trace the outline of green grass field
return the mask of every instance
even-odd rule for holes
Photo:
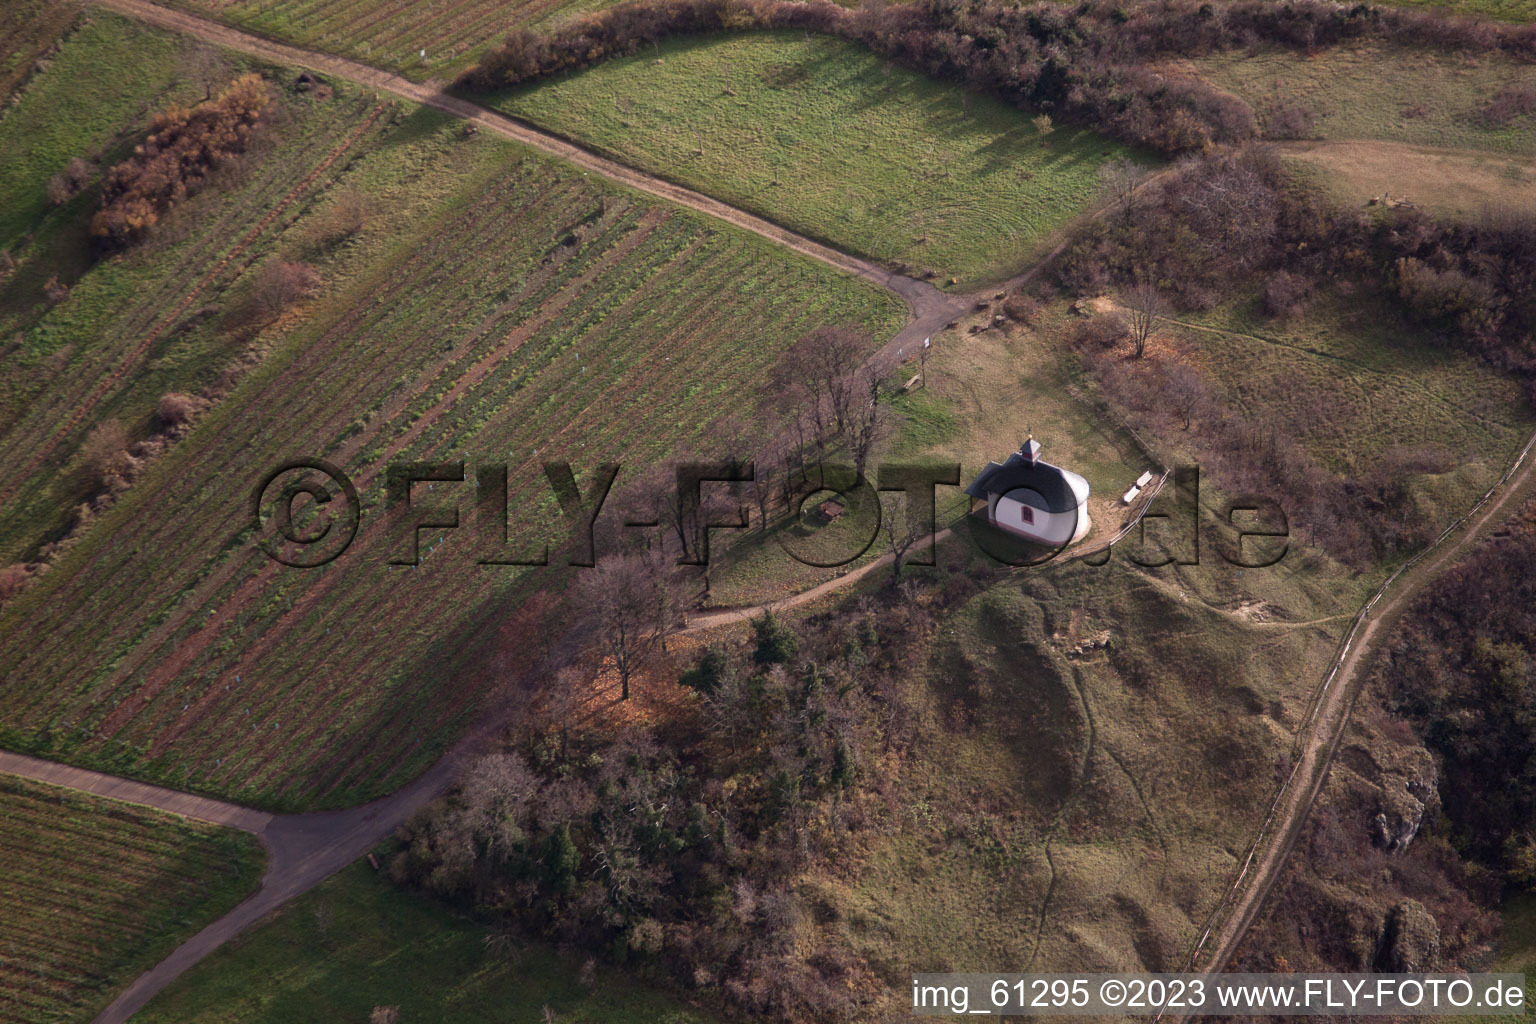
[[[285,72],[272,85],[279,100],[253,150],[169,216],[151,240],[119,256],[94,258],[87,228],[98,195],[95,181],[67,204],[49,209],[43,196],[46,182],[72,155],[94,160],[97,177],[139,139],[148,116],[170,104],[202,99],[203,87],[182,76],[190,51],[181,40],[97,11],[88,26],[75,33],[0,125],[0,189],[11,199],[3,226],[17,266],[0,284],[0,330],[6,357],[0,364],[0,444],[31,456],[17,465],[0,512],[0,563],[31,560],[42,543],[63,534],[94,487],[81,473],[75,454],[95,425],[116,418],[135,441],[157,430],[152,411],[164,392],[197,393],[217,384],[249,348],[266,342],[240,318],[252,271],[277,251],[318,262],[330,276],[344,275],[359,257],[355,243],[320,255],[296,252],[295,222],[325,202],[347,164],[379,148],[398,110],[384,110],[366,92],[343,89],[326,101],[289,92]],[[210,78],[225,82],[249,66],[224,58]],[[123,69],[103,103],[96,68]],[[44,297],[45,283],[54,279],[71,289],[57,304]],[[392,134],[390,145],[410,142],[412,132]]]
[[[257,884],[265,859],[257,840],[245,834],[114,801],[90,797],[8,776],[0,776],[0,1007],[0,1018],[16,1024],[90,1020],[123,985],[157,962],[174,947],[245,898]]]
[[[1088,205],[1098,192],[1098,165],[1124,151],[1099,135],[1063,126],[1043,141],[1027,116],[999,102],[915,75],[842,41],[789,32],[679,40],[587,71],[487,98],[490,104],[630,164],[715,196],[847,251],[969,282],[1008,276],[1032,262],[1051,233]]]
[[[754,406],[767,367],[799,334],[826,323],[853,323],[886,338],[906,314],[896,298],[759,239],[599,183],[505,143],[472,136],[439,114],[374,104],[344,87],[310,113],[298,97],[276,148],[228,193],[209,188],[140,250],[91,268],[27,333],[31,390],[18,390],[6,444],[28,452],[71,418],[80,423],[54,459],[39,462],[4,508],[7,543],[18,553],[57,528],[74,447],[93,417],[145,424],[161,392],[211,375],[253,345],[261,365],[79,537],[48,573],[0,613],[8,671],[0,693],[3,745],[280,808],[349,805],[399,786],[439,756],[520,651],[502,621],[530,584],[519,569],[477,567],[472,539],[438,550],[442,533],[422,539],[435,553],[421,571],[389,566],[392,542],[366,526],[346,558],[315,572],[278,568],[251,543],[250,490],[278,461],[298,456],[330,458],[357,481],[366,522],[382,500],[384,464],[409,458],[507,462],[515,544],[536,534],[560,540],[564,525],[538,464],[568,458],[581,476],[610,458],[633,468],[705,438],[720,414]],[[238,317],[250,269],[270,258],[309,260],[322,272],[326,293],[298,315],[251,334]],[[96,391],[229,245],[343,142],[348,148],[257,234],[247,262],[215,267],[211,285],[102,397]],[[339,244],[316,240],[334,204],[355,192],[369,197],[367,227]],[[189,314],[219,293],[226,304],[204,318]],[[469,515],[472,482],[459,503]]]
[[[194,99],[193,83],[180,81],[177,56],[181,45],[174,37],[115,16],[96,12],[68,39],[29,84],[22,103],[0,116],[0,249],[15,250],[25,235],[37,228],[48,209],[45,187],[48,178],[62,169],[71,158],[107,153],[128,139],[151,112],[176,100]],[[202,88],[195,88],[195,98],[201,99]]]
[[[215,953],[169,987],[133,1019],[144,1024],[333,1024],[344,1021],[366,1022],[374,1006],[397,1006],[401,1023],[474,1024],[490,1021],[541,1022],[547,1006],[560,1024],[714,1024],[715,1016],[649,989],[606,966],[598,966],[592,987],[583,986],[579,976],[584,957],[514,942],[510,950],[494,947],[487,927],[450,913],[440,906],[389,885],[360,861],[294,902],[273,917]]]

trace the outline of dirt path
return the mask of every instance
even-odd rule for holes
[[[181,792],[10,752],[0,751],[0,772],[103,797],[150,807],[202,821],[261,835],[274,818],[272,814],[234,804]]]
[[[690,615],[677,634],[685,635],[749,621],[768,612],[775,612],[803,606],[850,586],[880,568],[889,566],[894,556],[888,552],[876,559],[806,590],[778,600],[751,606],[739,606],[709,610]],[[1142,519],[1165,484],[1170,472],[1166,470],[1136,500],[1139,505],[1112,536],[1074,550],[1059,561],[1067,561],[1099,553],[1123,539]],[[954,533],[954,527],[947,527],[933,534],[930,543],[935,547]],[[1043,564],[1053,564],[1058,560],[1053,559]]]
[[[1185,965],[1208,974],[1220,972],[1230,960],[1279,875],[1326,780],[1330,764],[1344,734],[1354,704],[1372,665],[1372,655],[1395,621],[1433,579],[1468,553],[1490,529],[1500,525],[1524,496],[1536,470],[1531,454],[1536,439],[1533,435],[1504,476],[1469,512],[1446,530],[1434,544],[1395,572],[1362,608],[1313,700],[1313,707],[1301,731],[1306,739],[1292,772],[1275,797],[1259,835]],[[1209,947],[1208,958],[1201,967],[1201,955]]]
[[[0,752],[0,772],[148,807],[246,831],[260,837],[269,859],[258,890],[235,908],[189,939],[153,968],[133,981],[95,1020],[96,1024],[122,1024],[175,978],[241,931],[359,858],[384,839],[418,809],[449,789],[464,759],[481,750],[494,733],[495,716],[414,781],[388,797],[344,811],[280,815],[12,753]]]
[[[242,829],[260,836],[269,853],[268,867],[257,893],[177,948],[155,968],[138,978],[96,1019],[97,1024],[122,1023],[176,977],[233,936],[361,856],[452,784],[460,763],[484,747],[505,715],[489,715],[423,775],[392,795],[350,810],[298,815],[276,815],[0,751],[0,770]],[[881,349],[886,356],[916,351],[922,340],[971,308],[976,296],[956,296],[840,252],[707,196],[624,166],[459,97],[348,60],[280,44],[143,0],[96,0],[104,6],[146,22],[270,60],[348,78],[457,117],[640,191],[729,223],[895,292],[912,308],[912,321]],[[1427,553],[1398,572],[1362,610],[1335,667],[1324,681],[1304,730],[1308,738],[1291,778],[1277,796],[1257,841],[1189,960],[1196,965],[1207,946],[1212,950],[1205,971],[1219,971],[1232,954],[1276,878],[1323,783],[1377,640],[1425,584],[1468,550],[1505,513],[1532,476],[1526,456],[1465,520],[1453,526]],[[800,594],[769,605],[711,611],[695,616],[682,632],[695,632],[749,620],[767,609],[801,606],[848,586],[891,562],[888,555]],[[1029,282],[1065,246],[1065,241],[1028,272],[992,291]],[[947,529],[935,535],[934,544],[951,534]]]
[[[163,8],[147,0],[96,0],[98,4],[141,21],[278,63],[301,66],[361,83],[468,121],[485,130],[519,142],[640,191],[719,219],[897,293],[911,308],[914,320],[891,344],[898,346],[918,342],[968,307],[964,299],[950,296],[928,283],[899,275],[865,260],[838,251],[764,219],[694,191],[604,158],[589,150],[430,85],[422,84],[347,59],[274,42],[185,12]]]

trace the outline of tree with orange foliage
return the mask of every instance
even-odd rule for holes
[[[189,109],[177,106],[158,114],[151,123],[149,135],[130,157],[107,172],[102,190],[102,207],[92,220],[91,233],[109,247],[120,248],[141,239],[165,211],[194,192],[221,163],[245,150],[263,112],[273,100],[269,89],[258,74],[240,76],[216,97]]]

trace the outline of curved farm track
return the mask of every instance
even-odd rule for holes
[[[911,308],[914,320],[886,346],[906,346],[936,331],[967,307],[965,300],[950,296],[928,283],[903,276],[837,250],[710,197],[608,159],[582,147],[427,84],[422,84],[340,57],[278,43],[190,14],[161,7],[147,0],[96,0],[100,5],[144,22],[279,63],[301,66],[355,81],[462,119],[482,129],[516,141],[627,186],[728,223],[897,293]]]
[[[419,778],[388,797],[346,811],[279,815],[0,751],[0,771],[245,830],[260,837],[268,852],[268,866],[258,890],[234,910],[182,944],[152,970],[134,980],[97,1019],[98,1024],[123,1023],[171,981],[223,943],[370,850],[418,809],[448,789],[462,761],[487,746],[504,715],[492,712]],[[895,292],[911,307],[913,318],[881,351],[888,356],[910,348],[969,309],[976,296],[955,296],[831,248],[704,195],[622,165],[457,96],[346,59],[284,45],[143,0],[95,0],[102,5],[142,21],[275,62],[304,66],[362,83],[452,115],[640,191],[728,223]],[[1533,475],[1526,460],[1455,530],[1400,577],[1378,602],[1372,601],[1352,631],[1336,670],[1326,680],[1313,711],[1295,774],[1272,808],[1269,822],[1190,959],[1193,966],[1209,942],[1208,971],[1219,971],[1242,938],[1284,862],[1319,791],[1369,663],[1369,655],[1392,621],[1433,577],[1453,563],[1508,512]],[[684,630],[691,632],[742,622],[766,610],[807,604],[847,586],[890,562],[888,556],[784,601],[762,606],[716,610],[696,615]],[[1037,266],[1002,288],[1028,282],[1062,249],[1060,245]]]

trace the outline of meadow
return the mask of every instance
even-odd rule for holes
[[[1497,478],[1536,426],[1536,417],[1525,403],[1520,382],[1440,343],[1402,319],[1385,300],[1375,296],[1335,293],[1318,295],[1304,316],[1286,322],[1263,317],[1256,301],[1237,301],[1169,325],[1165,336],[1175,342],[1236,414],[1275,409],[1290,422],[1306,424],[1301,443],[1327,468],[1350,476],[1363,477],[1383,458],[1408,448],[1445,453],[1451,466],[1445,473],[1427,475],[1414,482],[1437,496],[1443,521],[1447,523]]]
[[[717,1017],[646,987],[600,964],[588,984],[581,980],[581,959],[512,939],[504,943],[485,925],[455,914],[424,898],[399,890],[358,861],[190,970],[133,1018],[145,1024],[261,1024],[329,1024],[336,1021],[367,1021],[374,1006],[397,1006],[400,1020],[461,1024],[491,1020],[530,1021],[550,1019],[569,1024],[713,1024]]]
[[[909,963],[931,964],[935,970],[968,970],[978,963],[1000,970],[1177,970],[1258,823],[1295,726],[1359,591],[1338,569],[1283,562],[1272,571],[1242,575],[1212,559],[1197,566],[1146,571],[1117,553],[1106,566],[1068,561],[997,580],[943,619],[924,672],[923,755],[904,770],[902,809],[858,863],[821,872],[817,892],[842,911],[832,917],[844,940],[895,979]],[[1256,604],[1267,610],[1264,623],[1244,613]]]
[[[1423,6],[1443,8],[1453,13],[1472,16],[1478,16],[1519,23],[1536,19],[1536,4],[1529,0],[1397,0],[1401,6]]]
[[[720,414],[752,407],[775,356],[809,328],[853,322],[884,338],[906,315],[896,298],[758,239],[599,183],[504,142],[471,136],[440,115],[391,106],[377,115],[342,89],[328,103],[354,109],[352,134],[379,132],[376,142],[337,162],[330,186],[269,225],[268,258],[310,257],[326,282],[326,295],[258,336],[264,355],[255,369],[0,615],[8,671],[0,696],[5,746],[273,807],[348,806],[397,787],[439,756],[529,649],[510,617],[520,595],[550,578],[508,566],[477,566],[471,539],[438,552],[446,531],[422,538],[422,567],[391,566],[392,539],[365,526],[347,557],[316,571],[278,567],[252,543],[251,489],[284,458],[326,457],[357,482],[366,525],[383,502],[383,465],[400,460],[455,459],[509,463],[513,545],[537,538],[561,540],[564,525],[539,463],[567,458],[582,481],[603,460],[637,468],[705,438]],[[374,209],[358,237],[332,246],[315,241],[333,206],[353,192],[367,195]],[[74,308],[96,281],[125,288],[112,263],[94,268],[39,328]],[[67,374],[50,383],[53,419],[93,383]],[[131,376],[145,416],[165,382],[141,371]],[[191,254],[197,239],[168,226],[166,252]],[[211,317],[194,337],[228,339],[228,324]],[[48,488],[55,467],[39,467],[22,496]],[[185,290],[188,279],[171,273],[162,286]],[[473,483],[455,495],[468,516]]]
[[[1515,114],[1505,123],[1491,123],[1484,112],[1502,89],[1536,89],[1536,68],[1496,53],[1441,53],[1366,43],[1329,49],[1301,60],[1293,53],[1266,49],[1256,54],[1229,52],[1174,64],[1180,71],[1191,71],[1248,102],[1262,118],[1275,102],[1303,106],[1315,115],[1315,123],[1304,134],[1306,141],[1286,141],[1280,146],[1310,185],[1348,205],[1361,205],[1385,194],[1412,202],[1440,216],[1475,219],[1489,208],[1530,209],[1535,178],[1530,158],[1536,151],[1536,113]]]
[[[5,864],[0,896],[0,1018],[19,1024],[88,1020],[124,985],[210,921],[231,909],[254,889],[266,859],[257,840],[243,833],[7,776],[0,776],[0,860]]]
[[[1004,278],[1033,263],[1057,229],[1091,204],[1099,194],[1098,166],[1126,150],[1093,133],[1064,125],[1043,137],[1029,117],[998,101],[916,75],[838,39],[778,32],[678,40],[571,75],[482,98],[488,104],[624,162],[714,196],[839,248],[895,267],[969,283]]]
[[[49,208],[45,187],[48,177],[63,169],[69,159],[117,149],[151,111],[175,101],[201,98],[202,88],[180,78],[177,55],[183,45],[173,37],[112,15],[93,11],[29,80],[20,104],[7,109],[0,122],[0,248],[14,250],[23,237],[38,228]],[[92,72],[109,74],[114,88],[104,88]],[[23,19],[22,25],[42,26],[43,21]],[[27,50],[41,49],[35,40]],[[11,56],[19,62],[25,50]]]
[[[1254,54],[1230,51],[1193,60],[1173,62],[1172,68],[1195,74],[1247,101],[1262,118],[1275,100],[1302,105],[1314,112],[1316,121],[1305,137],[1334,141],[1372,140],[1443,149],[1472,150],[1519,156],[1536,153],[1536,114],[1520,114],[1504,125],[1489,124],[1482,112],[1502,88],[1536,86],[1536,68],[1495,53],[1446,53],[1362,43],[1327,49],[1301,60],[1291,51],[1266,49]]]

